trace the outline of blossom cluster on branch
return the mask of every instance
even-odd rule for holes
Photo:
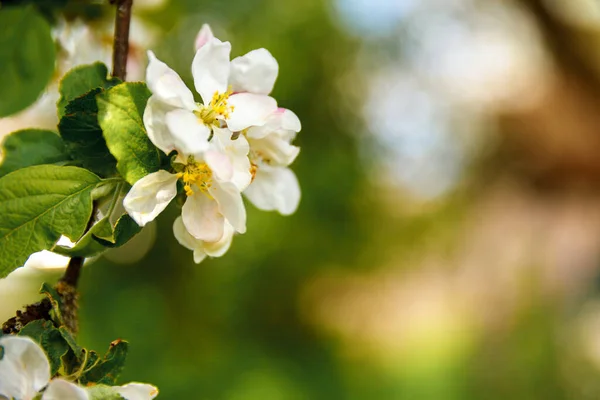
[[[141,226],[155,219],[180,192],[185,198],[181,215],[174,222],[173,230],[177,241],[194,252],[194,262],[199,263],[207,256],[218,257],[224,254],[230,246],[234,233],[244,233],[246,229],[246,212],[242,198],[242,193],[258,208],[264,210],[276,210],[284,215],[292,214],[297,208],[300,197],[300,189],[295,175],[288,167],[299,153],[299,147],[290,144],[301,127],[299,119],[292,111],[278,107],[276,100],[269,96],[278,74],[278,61],[265,49],[257,49],[230,61],[231,44],[215,38],[209,26],[204,24],[196,40],[196,52],[192,65],[195,88],[203,102],[197,102],[178,74],[150,52],[145,82],[152,93],[144,112],[143,121],[149,138],[156,147],[171,157],[170,171],[162,169],[147,175],[137,181],[124,199],[123,204],[129,215]]]

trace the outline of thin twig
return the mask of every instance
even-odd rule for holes
[[[113,57],[113,70],[112,75],[119,78],[124,81],[126,77],[126,67],[129,48],[129,36],[131,15],[131,11],[133,0],[116,0],[115,2],[117,7],[115,23]]]

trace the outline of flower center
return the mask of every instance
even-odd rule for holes
[[[195,162],[191,156],[187,163],[184,167],[182,171],[177,174],[177,177],[182,180],[187,197],[193,195],[192,185],[196,185],[202,192],[206,193],[211,186],[212,182],[212,171],[206,163]]]
[[[230,117],[230,113],[234,111],[234,106],[228,104],[229,97],[232,93],[231,89],[223,93],[215,92],[209,104],[200,106],[199,110],[195,111],[196,116],[205,124],[209,126],[214,125],[218,126],[220,118],[228,119]]]

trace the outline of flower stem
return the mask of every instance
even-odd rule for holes
[[[111,0],[112,4],[116,4],[117,8],[115,23],[113,57],[113,68],[112,75],[124,81],[126,77],[126,67],[129,48],[129,36],[131,15],[131,11],[133,0]]]

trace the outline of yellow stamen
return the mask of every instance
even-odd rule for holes
[[[253,182],[256,176],[257,170],[258,170],[258,166],[255,163],[251,162],[250,172],[251,174],[251,182]]]
[[[222,117],[226,119],[230,118],[230,113],[234,111],[234,106],[228,104],[229,97],[232,93],[231,89],[223,93],[215,92],[209,104],[201,106],[199,110],[195,112],[196,116],[205,124],[218,126],[220,124],[218,118]]]
[[[183,171],[178,173],[177,177],[182,180],[187,197],[193,195],[192,185],[196,185],[202,192],[206,193],[211,186],[212,182],[212,171],[206,163],[199,163],[194,161],[193,157],[188,158],[188,164],[185,165]]]

